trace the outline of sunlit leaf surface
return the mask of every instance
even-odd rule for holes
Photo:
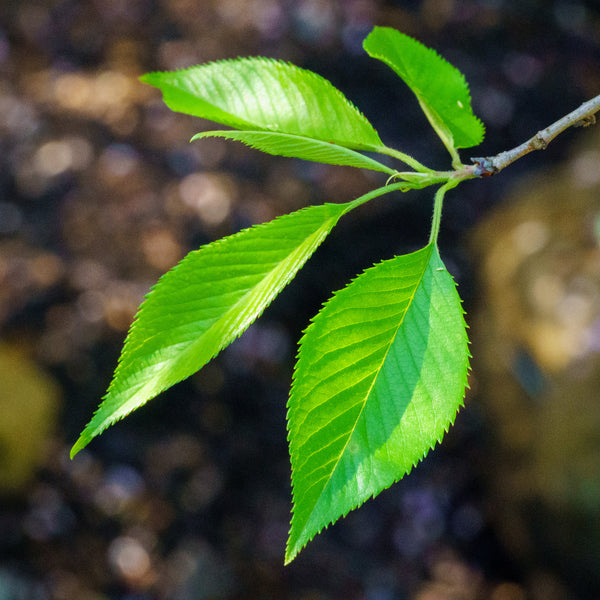
[[[354,207],[355,203],[312,206],[215,242],[189,254],[175,267],[161,278],[144,301],[127,337],[113,380],[102,403],[72,449],[72,456],[110,425],[141,406],[164,390],[194,373],[245,330],[293,277],[327,235],[343,214]]]
[[[162,90],[165,103],[173,110],[197,116],[242,130],[253,131],[266,131],[295,135],[322,141],[357,150],[369,150],[383,145],[375,129],[350,101],[327,80],[312,72],[281,61],[264,58],[242,58],[242,59],[218,61],[178,71],[151,73],[143,76],[141,80]]]
[[[286,556],[288,563],[316,533],[404,476],[439,441],[452,422],[463,400],[468,370],[468,343],[461,304],[454,282],[442,263],[436,246],[432,244],[419,251],[385,261],[366,271],[329,301],[311,323],[302,340],[288,408],[288,433],[292,466],[293,514]]]

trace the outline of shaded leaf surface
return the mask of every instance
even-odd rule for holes
[[[328,204],[310,207],[245,230],[191,252],[175,267],[161,278],[144,301],[127,337],[115,374],[104,400],[72,449],[72,456],[110,425],[144,404],[162,391],[194,373],[245,330],[293,277],[327,235],[342,215],[357,204],[359,200],[346,204]]]
[[[368,270],[330,299],[308,328],[302,340],[288,407],[288,433],[292,466],[293,514],[286,556],[288,563],[316,533],[404,476],[441,438],[454,419],[463,399],[468,369],[468,343],[461,304],[452,278],[443,265],[436,246],[432,244],[419,251],[383,262]]]
[[[363,42],[364,49],[371,57],[381,60],[393,69],[413,91],[428,119],[448,149],[472,147],[481,143],[484,135],[484,127],[477,117],[473,114],[468,86],[462,73],[432,50],[410,37],[392,28],[386,27],[375,27]]]
[[[323,141],[358,150],[369,150],[383,145],[376,131],[352,103],[327,80],[312,72],[281,61],[263,58],[245,58],[220,61],[172,72],[158,72],[144,75],[141,80],[162,90],[165,103],[173,110],[201,117],[242,130],[285,133]]]
[[[295,157],[323,163],[369,169],[394,174],[394,170],[360,153],[345,147],[329,142],[311,139],[304,136],[261,131],[237,131],[210,131],[200,133],[194,136],[192,140],[208,137],[220,137],[240,141],[254,148],[271,154],[289,157]]]

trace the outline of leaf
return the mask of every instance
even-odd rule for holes
[[[263,58],[244,58],[214,62],[178,71],[151,73],[143,76],[141,80],[162,90],[165,103],[173,110],[205,118],[240,130],[257,131],[268,131],[306,137],[357,150],[370,150],[383,145],[375,129],[347,98],[327,80],[312,72],[281,61]]]
[[[363,42],[364,48],[369,55],[384,62],[400,76],[416,95],[422,109],[433,127],[452,155],[455,148],[466,148],[481,144],[484,134],[484,127],[472,111],[468,86],[462,73],[431,49],[410,37],[388,27],[375,27]]]
[[[396,171],[366,156],[348,148],[331,143],[296,135],[261,131],[210,131],[196,134],[192,140],[208,137],[220,137],[240,141],[252,147],[271,154],[290,157],[295,157],[323,163],[356,167],[394,174]]]
[[[416,252],[385,261],[365,271],[348,286],[335,294],[314,319],[302,339],[288,409],[288,435],[292,465],[293,513],[286,555],[286,564],[321,530],[404,476],[442,438],[462,404],[467,378],[469,352],[462,307],[452,278],[443,265],[436,244],[431,244]]]
[[[294,276],[328,234],[342,215],[359,204],[384,192],[377,190],[350,203],[312,206],[243,231],[189,253],[180,263],[162,277],[146,297],[129,332],[115,374],[105,398],[71,451],[72,457],[107,427],[141,406],[164,390],[194,373],[245,330]]]

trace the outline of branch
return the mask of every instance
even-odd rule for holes
[[[546,149],[550,142],[561,133],[571,127],[589,126],[596,122],[595,112],[600,111],[600,95],[583,104],[578,108],[537,133],[527,141],[511,150],[505,151],[491,157],[470,158],[474,164],[473,175],[478,176],[487,176],[496,174],[510,164],[532,151]]]

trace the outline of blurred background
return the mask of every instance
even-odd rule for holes
[[[393,26],[435,48],[464,72],[471,87],[474,111],[487,125],[486,142],[462,157],[491,155],[514,146],[600,92],[600,6],[593,0],[3,0],[0,4],[0,600],[294,599],[301,600],[546,600],[599,598],[600,590],[600,129],[568,130],[547,149],[524,158],[495,178],[468,182],[447,196],[440,249],[465,301],[474,357],[467,403],[444,441],[412,474],[317,537],[289,567],[282,567],[292,499],[284,413],[298,339],[311,317],[332,292],[375,261],[422,247],[428,238],[432,190],[382,198],[345,217],[299,275],[246,334],[197,374],[111,428],[70,462],[67,453],[104,394],[135,310],[152,283],[190,250],[219,237],[313,203],[348,201],[386,181],[384,175],[269,156],[224,140],[187,141],[210,123],[169,112],[157,91],[137,82],[146,71],[175,69],[222,58],[263,55],[287,60],[327,77],[364,111],[386,142],[437,168],[449,169],[449,161],[411,94],[389,69],[364,55],[360,44],[374,24]]]

